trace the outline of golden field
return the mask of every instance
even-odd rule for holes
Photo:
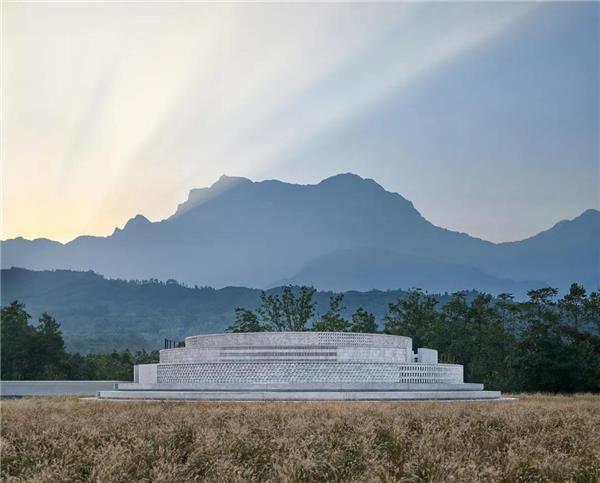
[[[2,481],[297,481],[566,481],[589,482],[600,481],[600,396],[580,395],[571,397],[559,396],[526,395],[515,401],[485,402],[314,402],[308,403],[122,402],[83,400],[72,398],[32,399],[2,401],[1,456]]]

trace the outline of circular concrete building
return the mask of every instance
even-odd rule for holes
[[[134,383],[119,383],[114,391],[102,391],[97,394],[102,398],[197,399],[247,400],[280,399],[490,399],[501,397],[498,391],[484,391],[482,384],[466,384],[463,380],[463,366],[438,363],[436,350],[420,348],[413,352],[411,338],[390,335],[337,332],[261,332],[200,335],[186,338],[184,347],[160,350],[160,363],[139,365],[134,367]]]

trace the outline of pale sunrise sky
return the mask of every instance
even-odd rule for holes
[[[494,241],[519,240],[590,208],[600,208],[599,87],[600,3],[427,3],[379,4],[101,3],[56,3],[3,3],[2,8],[2,239],[44,237],[65,242],[81,234],[107,235],[139,212],[154,221],[170,216],[192,188],[211,186],[222,174],[312,184],[339,172],[355,172],[407,197],[424,216],[437,225]]]

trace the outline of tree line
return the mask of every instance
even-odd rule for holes
[[[72,351],[83,353],[105,353],[128,348],[152,350],[165,338],[179,340],[191,334],[222,332],[235,320],[235,307],[259,307],[261,290],[243,287],[207,288],[186,288],[179,284],[156,283],[147,281],[123,281],[105,278],[92,272],[81,272],[65,270],[45,271],[35,271],[13,268],[1,270],[2,305],[17,300],[26,302],[28,312],[32,315],[34,324],[44,311],[50,314],[60,322],[66,346]],[[361,306],[374,314],[376,320],[381,321],[388,308],[388,304],[406,295],[404,290],[372,291],[366,292],[344,292],[345,317],[350,318],[355,309]],[[331,293],[318,291],[313,295],[319,311],[327,310]],[[282,286],[267,290],[268,293],[281,294]],[[450,297],[446,294],[438,294],[441,305]],[[467,298],[471,298],[476,292],[469,292]]]
[[[314,298],[316,291],[313,287],[302,286],[295,292],[293,286],[285,286],[282,290],[280,295],[262,292],[260,298],[260,305],[256,310],[240,307],[235,309],[235,322],[225,330],[232,333],[248,332],[283,331],[303,331],[307,330],[326,331],[377,332],[377,326],[374,315],[359,307],[352,316],[350,321],[345,320],[342,315],[343,308],[343,294],[334,294],[330,297],[329,308],[324,314],[317,316]]]
[[[147,352],[143,350],[132,353],[128,350],[106,354],[87,354],[71,353],[66,350],[59,322],[45,312],[41,315],[36,326],[29,324],[31,317],[27,312],[23,303],[16,301],[2,308],[0,322],[1,380],[132,380],[133,365],[158,361],[158,351]]]
[[[497,297],[486,294],[478,294],[470,300],[464,292],[454,293],[442,307],[437,298],[418,289],[410,290],[407,295],[390,304],[380,331],[373,315],[359,307],[348,321],[343,316],[343,295],[334,293],[330,298],[329,309],[321,315],[317,314],[313,297],[315,290],[309,287],[294,288],[285,286],[280,296],[262,292],[260,305],[256,310],[236,308],[236,321],[227,330],[231,332],[288,331],[343,331],[403,335],[413,338],[413,347],[430,347],[438,350],[441,362],[464,364],[466,382],[483,382],[488,388],[506,391],[581,392],[600,392],[600,291],[588,293],[582,285],[572,284],[568,293],[559,299],[557,289],[545,288],[529,291],[527,300],[517,302],[511,294],[502,294]]]
[[[530,291],[526,301],[517,301],[509,294],[498,295],[455,293],[443,304],[434,296],[415,288],[391,304],[379,325],[374,315],[361,307],[357,308],[348,319],[344,317],[344,299],[342,294],[331,294],[328,309],[319,315],[314,299],[315,289],[310,287],[284,287],[279,294],[262,292],[258,309],[238,307],[235,312],[235,322],[226,330],[233,332],[292,331],[332,331],[394,334],[412,337],[414,347],[429,347],[439,350],[440,362],[464,364],[466,382],[483,382],[488,388],[506,391],[581,392],[600,392],[600,291],[588,293],[581,285],[573,284],[568,293],[559,298],[556,288],[544,288]],[[132,365],[158,361],[158,351],[127,351],[83,355],[66,351],[59,323],[47,313],[41,314],[37,325],[32,325],[24,304],[16,301],[1,308],[1,379],[6,380],[43,380],[62,379],[85,380],[132,380]]]

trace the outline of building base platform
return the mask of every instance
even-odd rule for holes
[[[206,400],[229,401],[252,401],[275,400],[287,401],[316,400],[487,400],[500,399],[501,395],[500,391],[472,390],[444,391],[295,391],[207,391],[148,390],[115,390],[111,391],[98,391],[97,398],[102,399],[135,400]]]

